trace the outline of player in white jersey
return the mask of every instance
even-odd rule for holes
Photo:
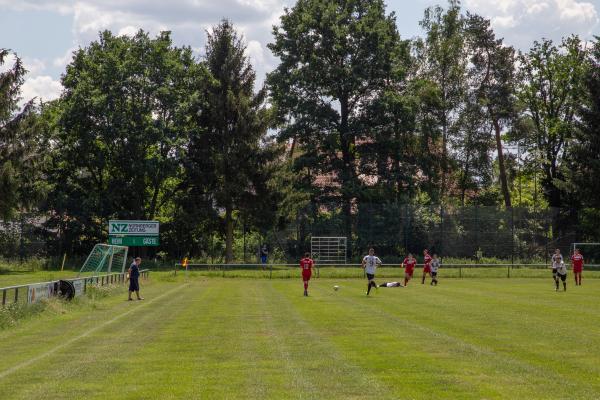
[[[437,286],[438,281],[437,277],[438,273],[438,270],[441,265],[441,262],[438,257],[437,254],[433,254],[430,265],[430,271],[432,278],[431,285],[433,285]]]
[[[377,286],[379,287],[389,287],[387,288],[394,287],[405,287],[399,282],[385,282],[387,283],[383,283],[379,285]]]
[[[369,254],[363,258],[362,262],[362,266],[365,271],[368,281],[368,288],[366,294],[369,295],[372,287],[378,288],[374,280],[375,273],[378,266],[382,264],[381,260],[376,256],[374,254],[374,248],[369,248]]]
[[[564,289],[566,292],[566,286],[567,270],[563,260],[563,256],[561,254],[559,249],[556,249],[552,257],[552,270],[553,278],[555,282],[555,290],[558,291],[559,289],[559,280],[562,280]]]

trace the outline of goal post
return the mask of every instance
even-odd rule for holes
[[[125,272],[128,250],[128,246],[122,246],[103,244],[96,244],[88,256],[79,272],[80,275],[87,272],[99,273],[104,272],[108,273],[115,272]]]
[[[317,264],[327,264],[331,265],[340,264],[346,264],[347,260],[347,237],[311,237],[311,255]]]
[[[585,260],[585,265],[593,267],[600,267],[600,242],[589,243],[581,242],[571,243],[570,250],[570,254],[572,255],[575,249],[579,249]]]

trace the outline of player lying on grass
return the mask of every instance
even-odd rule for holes
[[[432,279],[431,284],[437,286],[438,282],[437,276],[438,274],[438,270],[441,264],[441,262],[438,258],[437,254],[433,254],[430,265],[430,271]]]
[[[310,257],[310,253],[306,252],[303,258],[300,262],[300,266],[302,273],[302,277],[304,285],[304,296],[308,296],[308,286],[310,279],[312,275],[312,270],[314,265],[314,261]]]
[[[426,283],[425,282],[426,276],[428,274],[432,277],[432,281],[433,283],[433,278],[431,268],[431,264],[432,258],[429,254],[428,250],[426,248],[423,252],[424,258],[424,263],[422,280],[422,284]]]
[[[383,283],[379,285],[377,286],[379,287],[405,287],[399,282],[385,282],[387,283]]]
[[[583,256],[578,248],[574,249],[574,253],[571,258],[572,262],[572,266],[575,279],[575,284],[581,286],[582,273],[584,264],[584,260]]]
[[[412,253],[409,253],[402,263],[405,269],[405,273],[404,286],[408,286],[407,285],[411,278],[412,279],[414,273],[414,269],[416,265],[416,260],[413,256]]]
[[[365,271],[368,281],[368,285],[366,295],[369,295],[372,287],[378,288],[374,280],[376,268],[383,263],[381,261],[377,256],[374,255],[374,248],[369,248],[369,254],[364,257],[362,263],[362,267]]]

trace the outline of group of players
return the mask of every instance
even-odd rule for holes
[[[362,266],[368,280],[368,285],[366,295],[370,294],[372,288],[385,287],[406,287],[413,276],[417,261],[410,252],[401,265],[405,268],[404,283],[398,282],[388,282],[377,285],[374,280],[377,267],[383,263],[375,254],[374,248],[370,248],[368,255],[364,256],[362,262]],[[427,249],[424,252],[424,264],[422,280],[423,285],[428,274],[431,278],[431,285],[437,285],[438,281],[437,276],[441,263],[436,254],[430,255]],[[314,266],[314,262],[310,257],[310,253],[305,253],[304,258],[301,259],[300,264],[304,286],[304,296],[308,296],[308,287],[312,274],[312,270]]]
[[[378,286],[374,280],[376,269],[383,263],[375,254],[374,248],[370,248],[368,255],[363,257],[362,266],[365,271],[368,282],[366,296],[370,294],[372,288],[385,287],[405,287],[413,277],[414,272],[417,262],[411,253],[403,260],[402,265],[405,269],[404,283],[395,281],[383,283]],[[436,254],[430,255],[426,248],[423,253],[424,262],[423,267],[422,283],[424,285],[427,275],[431,275],[431,285],[437,286],[438,282],[437,276],[438,270],[441,266],[441,262]]]
[[[411,253],[403,260],[402,265],[405,269],[404,283],[398,282],[387,282],[377,285],[374,280],[377,267],[381,265],[382,261],[375,254],[374,248],[370,248],[368,255],[364,256],[362,262],[362,266],[368,280],[366,295],[370,294],[372,288],[385,287],[405,287],[413,277],[414,272],[417,262]],[[441,263],[436,254],[430,255],[426,248],[423,253],[424,257],[422,283],[423,285],[428,274],[431,278],[431,285],[437,285],[438,281],[437,276]],[[565,265],[563,257],[558,248],[552,256],[552,272],[556,290],[559,291],[559,281],[562,281],[564,290],[566,292],[566,285],[567,269]],[[304,286],[304,296],[308,296],[308,287],[314,265],[309,253],[305,253],[304,258],[301,259],[300,264]],[[584,258],[577,247],[571,257],[572,269],[574,274],[576,286],[581,286]]]
[[[566,281],[567,279],[567,269],[562,255],[559,249],[556,249],[552,257],[552,272],[555,285],[555,290],[559,292],[559,281],[562,281],[563,285],[563,290],[566,291],[567,285]],[[584,264],[584,259],[579,249],[575,248],[572,257],[571,255],[572,268],[574,275],[576,286],[581,286],[583,266]]]

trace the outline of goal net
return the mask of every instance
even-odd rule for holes
[[[128,251],[128,247],[122,246],[103,244],[96,244],[90,253],[79,272],[80,274],[89,272],[98,273],[124,272],[126,265]]]
[[[347,256],[347,237],[311,237],[311,257],[319,264],[346,264]]]
[[[584,262],[586,266],[596,267],[600,267],[600,243],[572,243],[570,249],[570,255],[572,255],[576,247],[584,257]]]

